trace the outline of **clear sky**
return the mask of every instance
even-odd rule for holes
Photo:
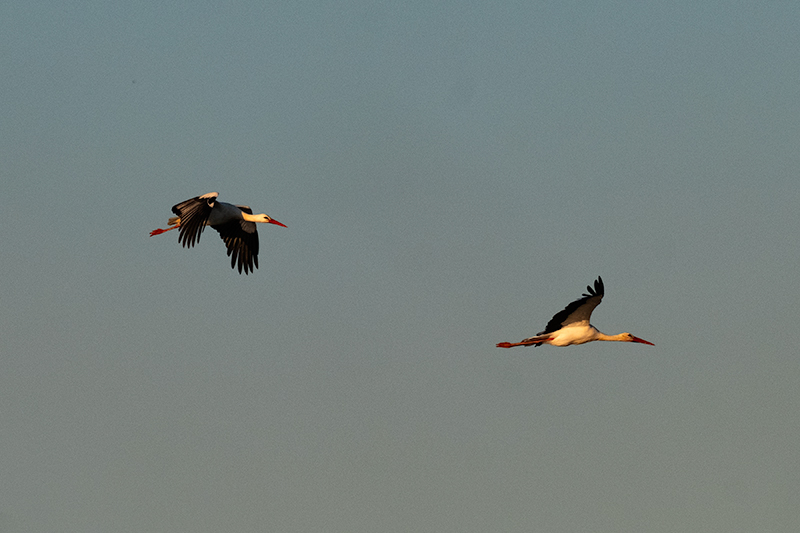
[[[800,366],[797,326],[800,292],[800,31],[800,4],[792,2],[391,2],[352,0],[337,2],[44,2],[32,0],[0,6],[0,174],[3,178],[0,343],[0,532],[548,532],[799,532]],[[149,230],[165,226],[172,204],[211,191],[280,220],[289,227],[260,226],[260,269],[248,277],[231,270],[221,239],[210,229],[190,251],[171,233],[149,239]],[[592,322],[605,333],[632,332],[656,345],[616,343],[500,350],[494,344],[533,335],[600,274],[607,293]]]

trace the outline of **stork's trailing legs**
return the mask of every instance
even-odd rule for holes
[[[524,346],[539,345],[548,340],[554,340],[550,338],[545,339],[537,340],[536,341],[528,340],[521,342],[517,343],[503,342],[497,344],[496,347],[503,348],[509,348],[517,346]]]
[[[168,221],[171,227],[164,229],[157,229],[150,232],[150,237],[157,235],[179,228],[180,228],[180,219],[177,217],[171,217]]]
[[[180,227],[181,226],[177,225],[166,229],[157,229],[150,232],[150,237],[157,235],[176,229]]]

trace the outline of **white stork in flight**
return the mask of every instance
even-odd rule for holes
[[[517,346],[539,346],[543,344],[548,344],[556,346],[567,346],[575,344],[582,344],[593,341],[615,341],[640,343],[650,345],[654,344],[628,333],[623,333],[616,335],[607,335],[601,332],[589,323],[592,312],[601,302],[604,295],[604,286],[601,276],[594,282],[594,288],[587,286],[588,295],[583,293],[583,297],[571,303],[551,319],[543,331],[518,343],[500,342],[496,346],[502,348],[509,348]]]
[[[185,201],[173,206],[172,211],[178,216],[169,218],[168,223],[171,227],[151,231],[150,236],[158,235],[167,231],[179,228],[179,242],[185,247],[193,247],[195,242],[199,242],[200,235],[206,226],[210,226],[219,233],[227,248],[227,255],[231,257],[231,268],[236,268],[238,261],[238,272],[247,274],[258,267],[259,241],[255,223],[269,223],[284,227],[286,226],[264,214],[253,215],[250,206],[235,205],[217,201],[218,193],[212,192]]]

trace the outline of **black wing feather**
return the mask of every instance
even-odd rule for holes
[[[231,257],[231,264],[232,268],[238,268],[238,272],[247,274],[254,271],[258,266],[259,241],[255,223],[242,220],[236,220],[219,225],[212,226],[212,228],[218,231],[227,248],[227,255]]]
[[[179,241],[185,247],[193,247],[199,239],[216,201],[216,196],[203,198],[199,197],[193,198],[180,203],[173,206],[172,211],[180,218]]]
[[[572,302],[566,306],[563,310],[556,314],[548,323],[545,329],[536,335],[542,335],[556,331],[560,329],[568,323],[574,322],[574,317],[568,321],[568,318],[588,302],[589,304],[584,310],[585,318],[582,316],[576,318],[588,320],[593,310],[601,301],[604,295],[604,286],[601,276],[594,283],[594,290],[591,286],[587,286],[588,294],[584,293],[582,298]],[[594,299],[593,301],[589,302],[590,299]]]

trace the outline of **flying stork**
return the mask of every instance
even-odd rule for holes
[[[152,230],[150,237],[179,228],[179,242],[185,247],[193,247],[195,242],[199,242],[200,235],[206,226],[210,226],[219,233],[227,248],[227,255],[231,257],[231,268],[236,268],[238,261],[238,272],[247,274],[258,267],[259,241],[255,223],[269,223],[284,227],[286,226],[264,214],[253,215],[251,208],[247,206],[230,204],[217,201],[218,192],[211,192],[174,205],[171,210],[178,216],[169,218],[168,223],[170,228]]]
[[[517,346],[539,346],[543,344],[548,344],[561,347],[576,344],[582,344],[593,341],[615,341],[640,343],[650,345],[654,344],[628,333],[623,333],[616,335],[607,335],[601,332],[589,323],[592,312],[601,302],[604,295],[604,286],[602,278],[598,277],[594,284],[594,288],[587,286],[588,294],[584,293],[582,298],[572,302],[551,319],[543,331],[518,343],[500,342],[496,346],[502,348],[509,348]]]

